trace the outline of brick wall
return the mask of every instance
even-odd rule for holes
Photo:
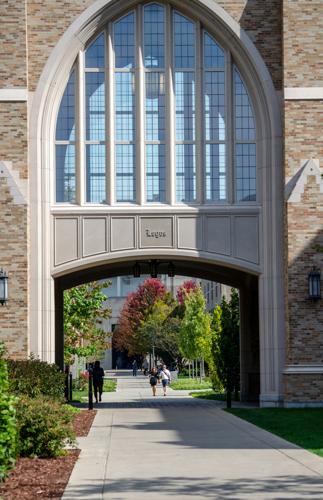
[[[288,203],[286,207],[286,259],[287,293],[286,297],[287,311],[287,362],[293,364],[304,364],[323,363],[323,312],[322,301],[312,303],[308,298],[308,274],[313,267],[320,268],[323,276],[323,254],[316,249],[323,244],[323,195],[314,176],[309,176],[300,202]],[[284,61],[284,87],[308,87],[323,86],[323,61],[321,56],[323,48],[322,28],[323,5],[322,1],[285,0],[283,13]],[[285,117],[285,170],[286,178],[292,177],[300,168],[305,159],[316,158],[323,167],[323,144],[322,140],[323,110],[323,101],[315,100],[285,101],[284,113]],[[286,401],[323,401],[323,375],[299,374],[285,375]]]
[[[1,32],[0,39],[0,88],[23,87],[27,87],[26,62],[26,33],[25,10],[25,0],[19,0],[15,1],[7,0],[1,0],[0,5],[0,21],[1,25],[0,32]]]
[[[290,374],[285,376],[285,403],[297,403],[302,402],[307,403],[311,403],[319,401],[322,401],[323,387],[323,374]]]
[[[71,24],[93,1],[89,0],[27,0],[28,29],[28,60],[29,88],[30,92],[35,90],[42,71],[52,50],[58,42],[61,37]]]
[[[271,74],[275,86],[277,90],[281,90],[282,86],[282,4],[281,0],[237,0],[233,1],[225,0],[219,0],[217,3],[227,11],[240,25],[244,29],[259,51],[265,62]]]
[[[283,0],[284,9],[283,12],[284,26],[283,30],[284,34],[284,81],[285,87],[300,87],[323,86],[323,60],[322,56],[323,48],[323,39],[322,35],[323,27],[323,4],[321,0]]]
[[[0,313],[1,317],[0,326],[0,339],[4,341],[10,355],[16,358],[23,358],[27,356],[28,352],[28,250],[27,219],[28,215],[26,205],[15,205],[8,186],[6,178],[0,176],[0,266],[8,272],[9,276],[9,300],[7,306],[0,306]]]

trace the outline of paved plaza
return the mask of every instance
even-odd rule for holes
[[[197,400],[190,397],[187,391],[174,391],[170,389],[167,397],[163,397],[161,387],[158,387],[158,397],[152,398],[148,379],[140,375],[136,378],[122,372],[118,377],[117,393],[105,393],[91,430],[87,437],[79,439],[81,453],[62,500],[83,499],[129,500],[202,499],[316,499],[323,499],[323,463],[322,459],[246,422],[223,411],[220,402]]]

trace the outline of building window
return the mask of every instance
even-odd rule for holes
[[[137,7],[108,25],[80,53],[71,72],[59,108],[56,126],[56,203],[101,204],[135,203],[210,204],[256,201],[256,126],[252,103],[237,64],[229,53],[197,20],[187,17],[167,4],[149,3]]]

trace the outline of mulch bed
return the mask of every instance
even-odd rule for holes
[[[78,437],[88,436],[87,435],[92,425],[95,416],[97,412],[96,410],[82,410],[77,414],[75,415],[73,425],[74,431]]]
[[[62,496],[76,461],[81,450],[70,450],[67,455],[60,457],[48,459],[38,459],[22,458],[18,459],[15,468],[4,483],[0,485],[0,499],[7,500],[22,500],[45,499],[60,500]],[[83,410],[75,416],[73,424],[74,430],[77,436],[86,436],[91,428],[96,411]]]

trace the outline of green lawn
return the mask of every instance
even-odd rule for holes
[[[202,380],[202,382],[200,382],[199,378],[198,380],[194,379],[184,378],[183,379],[179,379],[171,383],[171,388],[175,390],[181,390],[208,389],[212,387],[210,381],[206,379]]]
[[[283,409],[279,408],[273,409],[265,408],[257,409],[231,409],[225,410],[237,416],[287,440],[320,456],[323,457],[323,408],[311,409],[312,408],[300,409]]]
[[[190,395],[195,398],[212,400],[216,400],[225,401],[226,399],[226,395],[225,393],[215,392],[212,390],[207,390],[209,391],[197,392],[191,392]]]
[[[84,402],[88,397],[88,390],[73,390],[73,402]],[[116,388],[116,380],[112,379],[105,379],[104,382],[103,388],[103,392],[115,392]]]

